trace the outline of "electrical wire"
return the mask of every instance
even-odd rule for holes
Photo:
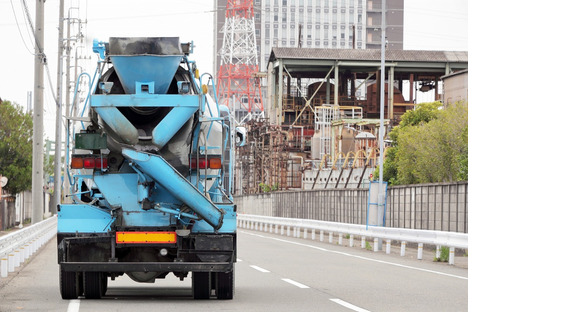
[[[26,15],[28,23],[32,32],[34,37],[35,49],[39,51],[39,55],[36,57],[41,57],[48,79],[51,92],[54,100],[57,107],[61,106],[60,105],[55,94],[53,86],[47,59],[46,55],[43,49],[41,49],[40,45],[36,36],[28,8],[27,3],[26,5],[26,0],[22,0]]]
[[[34,55],[34,54],[30,49],[26,43],[22,34],[19,23],[17,18],[12,0],[10,0],[10,2],[12,9],[13,14],[15,19],[16,25],[18,29],[19,34],[24,46],[28,52],[32,55]]]

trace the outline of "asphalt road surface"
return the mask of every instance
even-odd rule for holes
[[[110,282],[106,295],[100,300],[62,300],[59,295],[56,238],[49,242],[24,266],[7,278],[0,279],[0,311],[170,311],[413,311],[468,311],[468,269],[433,262],[429,259],[419,260],[402,257],[395,253],[388,255],[383,252],[374,252],[355,247],[351,248],[320,241],[240,229],[238,241],[238,262],[235,268],[236,286],[234,300],[191,300],[191,278],[181,281],[170,274],[166,279],[150,284],[135,283],[125,275]]]

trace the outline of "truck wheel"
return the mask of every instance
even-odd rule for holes
[[[211,290],[210,281],[210,272],[192,272],[192,283],[193,295],[194,299],[209,299]]]
[[[216,273],[217,275],[217,280],[216,295],[219,300],[229,300],[233,299],[234,292],[235,288],[235,278],[234,269],[230,272],[220,272]]]
[[[101,287],[101,295],[104,296],[106,294],[108,286],[108,275],[107,277],[106,273],[100,273],[102,274]]]
[[[78,299],[79,288],[77,274],[77,272],[71,272],[65,271],[60,267],[59,281],[60,291],[62,299]]]
[[[84,290],[86,299],[100,299],[102,295],[102,278],[103,274],[100,272],[84,272]]]

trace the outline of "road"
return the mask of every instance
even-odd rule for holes
[[[314,240],[291,237],[243,229],[239,230],[235,298],[228,301],[198,301],[190,299],[191,287],[190,277],[181,282],[172,275],[153,284],[137,284],[125,276],[110,282],[106,296],[100,300],[61,300],[58,287],[58,270],[55,238],[41,249],[28,264],[7,278],[0,280],[0,311],[155,311],[169,308],[173,310],[220,311],[448,311],[468,311],[468,270],[426,260],[418,260],[382,252],[375,253],[361,248],[351,248]]]

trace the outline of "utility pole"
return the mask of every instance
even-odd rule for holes
[[[386,208],[386,194],[382,194],[383,188],[383,173],[384,151],[384,134],[385,136],[384,117],[385,91],[385,61],[386,19],[386,11],[387,9],[386,0],[382,0],[381,12],[381,76],[380,83],[381,81],[380,96],[380,118],[379,141],[378,140],[380,154],[379,157],[379,181],[377,207],[378,212],[377,215],[377,221],[379,226],[385,226],[384,221],[384,210],[380,211],[379,209],[383,209],[383,204]],[[382,251],[382,239],[379,239],[378,249]]]
[[[36,7],[35,40],[36,45],[35,50],[34,83],[34,99],[33,122],[33,134],[32,189],[32,224],[40,222],[43,218],[42,213],[44,209],[43,178],[43,129],[43,101],[44,87],[43,66],[45,62],[44,45],[44,4],[45,0],[36,0]]]
[[[59,7],[58,45],[57,84],[57,102],[55,143],[54,172],[54,199],[53,201],[54,207],[51,207],[51,211],[57,212],[56,206],[61,203],[61,154],[62,112],[62,89],[63,67],[63,52],[64,48],[63,41],[64,4],[64,0],[60,0]]]

